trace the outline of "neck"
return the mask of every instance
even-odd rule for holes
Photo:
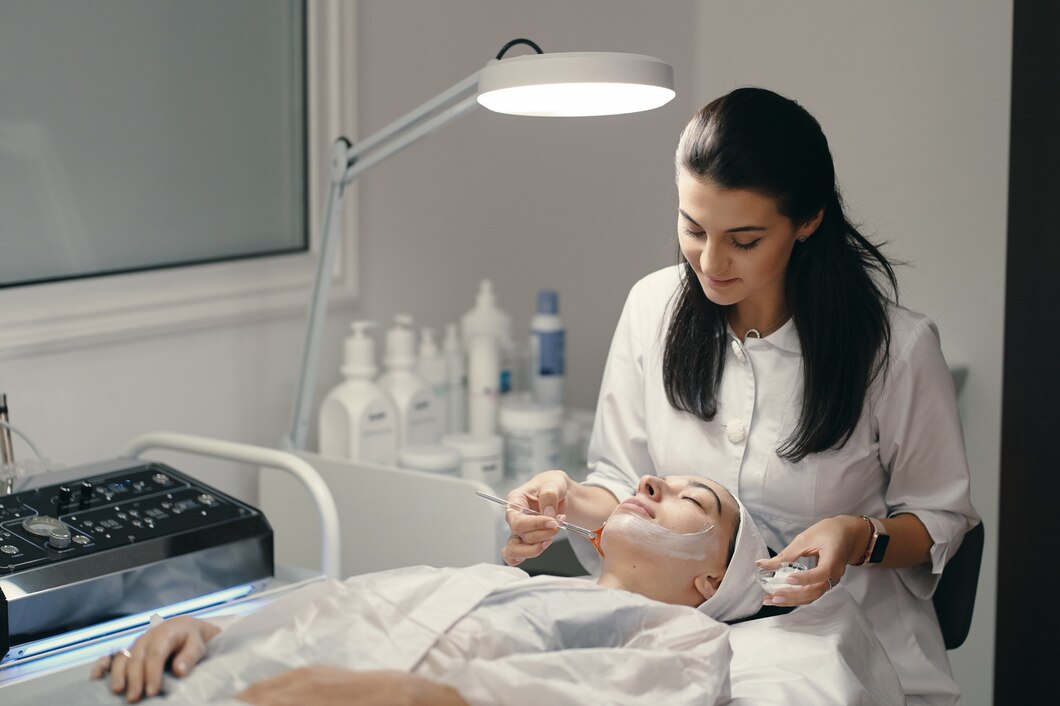
[[[737,335],[742,339],[746,338],[748,332],[753,330],[758,333],[759,337],[765,337],[777,330],[790,318],[790,312],[785,303],[781,301],[764,306],[759,305],[749,302],[741,302],[731,307],[729,311],[729,323]]]
[[[671,574],[659,567],[647,564],[630,564],[619,567],[608,567],[606,561],[597,584],[602,587],[620,589],[640,594],[652,599],[667,603],[695,607],[703,602],[703,598],[692,585],[674,588]]]

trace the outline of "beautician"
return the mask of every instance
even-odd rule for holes
[[[827,141],[818,122],[796,102],[762,89],[744,87],[709,103],[692,118],[681,135],[676,156],[678,194],[677,233],[682,263],[647,276],[632,287],[620,318],[605,367],[589,454],[590,476],[579,485],[560,470],[541,473],[509,495],[509,500],[543,510],[545,517],[507,513],[512,534],[502,554],[510,565],[540,554],[553,540],[557,513],[582,526],[598,527],[619,501],[632,495],[642,474],[705,474],[738,491],[768,544],[780,552],[768,565],[814,556],[818,565],[764,601],[777,607],[812,603],[840,581],[861,604],[899,674],[910,704],[954,704],[959,698],[930,598],[946,562],[979,519],[969,500],[969,479],[952,378],[942,355],[937,328],[929,318],[897,306],[897,282],[889,260],[845,217]],[[580,559],[591,569],[595,558],[576,544]]]

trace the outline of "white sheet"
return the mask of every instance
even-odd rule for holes
[[[836,705],[904,705],[906,701],[897,674],[863,613],[851,595],[839,586],[814,603],[784,615],[737,624],[731,628],[730,639],[733,655],[730,672],[733,706],[787,706],[791,704]]]
[[[165,679],[166,703],[218,703],[252,683],[287,669],[312,664],[331,664],[359,670],[399,669],[452,683],[473,704],[719,704],[902,704],[901,685],[853,598],[838,588],[823,600],[788,615],[727,627],[692,609],[659,603],[628,592],[602,589],[583,579],[529,578],[520,570],[484,564],[468,569],[414,568],[355,577],[343,583],[321,582],[299,590],[232,624],[210,643],[207,658],[187,680]],[[120,704],[101,683],[80,683],[46,695],[50,702]]]

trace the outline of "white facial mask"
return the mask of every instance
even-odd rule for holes
[[[679,533],[658,525],[639,515],[629,512],[621,512],[611,516],[605,526],[601,540],[601,548],[606,556],[608,540],[620,537],[626,541],[641,546],[657,555],[678,559],[702,561],[707,558],[717,535],[711,535],[713,524],[693,533]]]

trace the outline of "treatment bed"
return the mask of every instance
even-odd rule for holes
[[[298,454],[319,472],[335,498],[342,524],[341,576],[416,564],[465,566],[481,562],[498,563],[500,516],[492,506],[474,498],[474,490],[486,488],[478,483],[380,467],[363,467],[309,454]],[[787,614],[733,625],[726,632],[731,651],[728,691],[714,702],[721,704],[901,704],[905,701],[895,673],[854,599],[840,587],[815,603]],[[107,693],[103,683],[88,683],[88,667],[97,657],[130,644],[143,628],[106,637],[67,652],[0,669],[0,703],[54,702],[119,704],[124,701]],[[277,567],[284,567],[292,557],[320,556],[320,524],[306,492],[276,473],[262,475],[262,506],[276,531]],[[277,574],[282,579],[259,593],[197,613],[203,617],[241,615],[252,622],[260,609],[324,578],[295,568]],[[636,670],[637,655],[615,651],[614,660],[605,667],[617,675]],[[509,692],[503,703],[537,703],[537,693],[516,689]],[[574,682],[560,685],[573,694],[585,685],[567,676],[554,677]],[[371,503],[356,502],[364,488],[371,488]],[[638,703],[638,688],[631,688],[625,703]],[[527,678],[540,682],[548,676],[536,672]],[[575,704],[593,702],[591,691]],[[417,531],[426,522],[431,532]],[[357,663],[342,665],[356,670]]]

